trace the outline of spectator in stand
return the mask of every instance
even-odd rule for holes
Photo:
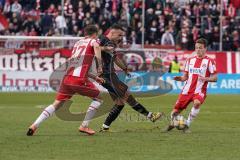
[[[111,16],[110,19],[110,23],[113,24],[117,23],[119,18],[118,12],[117,11],[113,11]]]
[[[136,44],[141,44],[142,40],[142,29],[143,31],[142,23],[140,22],[138,22],[137,26],[136,39]],[[146,38],[146,33],[145,36]]]
[[[51,16],[51,14],[55,14],[57,11],[57,10],[54,4],[51,4],[48,9],[48,12]],[[46,11],[46,10],[45,9],[45,11]]]
[[[133,31],[131,32],[131,36],[129,36],[128,41],[128,43],[133,45],[133,47],[136,43],[137,45],[137,40],[136,33],[137,32]]]
[[[146,21],[146,26],[151,26],[152,25],[152,21],[158,18],[156,17],[158,16],[154,15],[154,10],[151,8],[150,7],[147,11],[145,19]]]
[[[17,31],[14,27],[13,23],[9,23],[9,28],[8,29],[10,33],[17,33]]]
[[[79,28],[83,28],[83,20],[85,16],[84,11],[83,13],[83,8],[81,7],[79,8],[78,9],[78,15],[77,13],[78,17],[77,20],[78,18],[78,22]],[[100,17],[99,16],[99,18],[100,18]]]
[[[203,30],[207,29],[209,31],[207,32],[212,32],[213,31],[214,23],[212,20],[213,19],[209,16],[208,15],[207,19],[205,19],[203,23],[204,25],[203,26]]]
[[[145,44],[159,44],[167,27],[169,27],[176,43],[180,48],[178,49],[193,49],[192,43],[199,37],[208,36],[209,32],[213,36],[209,39],[208,48],[215,49],[219,48],[217,40],[220,35],[220,22],[219,18],[221,7],[220,0],[192,0],[188,1],[182,0],[152,0],[146,1],[145,10],[145,30],[142,26],[142,0],[84,0],[64,0],[64,17],[61,16],[61,1],[57,0],[2,0],[0,6],[4,15],[9,22],[10,30],[1,31],[1,34],[22,35],[27,29],[29,34],[33,25],[38,35],[45,35],[49,32],[50,28],[57,28],[52,35],[59,35],[63,27],[65,33],[73,36],[82,35],[82,29],[88,24],[99,24],[100,31],[104,32],[114,23],[121,23],[127,30],[126,38],[128,43],[135,42],[133,43],[141,44],[142,29],[151,33],[145,35]],[[224,15],[223,20],[224,44],[231,46],[236,46],[237,41],[233,39],[239,35],[240,29],[240,15],[240,0],[224,0]],[[224,46],[224,49],[235,50],[237,48]],[[32,17],[33,22],[29,22],[29,16]]]
[[[186,50],[188,49],[189,35],[188,28],[184,27],[184,29],[183,27],[179,33],[178,32],[177,39],[177,44],[179,48],[180,46],[180,49]]]
[[[97,8],[95,3],[93,2],[91,2],[90,7],[91,7],[90,10],[90,14],[93,19],[94,23],[97,23],[98,19],[100,13],[99,8]],[[112,13],[111,17],[113,15]],[[115,15],[116,17],[116,14]],[[117,20],[116,21],[117,23]]]
[[[202,33],[202,37],[206,39],[208,43],[212,44],[211,39],[212,41],[211,37],[212,39],[212,32],[207,29],[205,29],[203,35]],[[208,46],[208,50],[212,50],[209,48],[211,46]]]
[[[160,35],[160,38],[165,31],[166,22],[165,24],[165,17],[163,15],[159,15],[161,16],[158,16],[158,23],[159,37]]]
[[[200,38],[200,31],[198,27],[197,26],[193,26],[192,33],[192,38],[193,42],[197,42],[195,41]]]
[[[98,22],[100,26],[100,27],[103,31],[104,33],[111,25],[110,21],[102,16],[101,15]]]
[[[212,39],[211,50],[215,50],[213,51],[219,50],[219,46],[220,36],[220,32],[218,26],[215,26],[213,30],[212,37]]]
[[[6,17],[10,17],[11,7],[10,0],[6,0],[4,7],[3,12],[6,16]]]
[[[31,30],[28,35],[31,36],[37,36],[37,33],[34,27],[32,28],[31,29]]]
[[[232,5],[234,4],[229,4],[229,5],[226,11],[225,15],[231,17],[232,18],[236,16],[236,8]]]
[[[233,43],[232,49],[233,47],[233,51],[237,51],[240,47],[240,39],[239,32],[236,30],[232,32],[232,38],[233,42],[232,45]]]
[[[35,23],[35,21],[34,21],[32,16],[28,16],[26,20],[23,22],[22,26],[25,31],[26,28],[29,33],[32,29],[33,28],[37,29],[37,25]]]
[[[231,51],[231,45],[232,47],[231,43],[232,45],[232,40],[229,34],[225,31],[223,35],[223,42],[222,47],[223,45],[223,50],[229,51],[230,49]]]
[[[10,17],[9,22],[13,24],[13,27],[15,31],[14,33],[16,34],[17,33],[21,30],[21,24],[22,22],[20,18],[20,17],[21,16],[16,13],[12,13],[11,18]]]
[[[147,38],[149,42],[149,44],[159,44],[160,41],[158,40],[159,36],[158,37],[159,33],[158,28],[157,29],[157,24],[156,20],[153,20],[147,32],[148,34],[147,33]]]
[[[40,0],[18,0],[18,3],[22,6],[22,10],[30,11],[34,9],[36,9],[37,5],[38,2],[36,2]],[[13,0],[9,0],[12,1],[13,3]]]
[[[22,8],[21,4],[18,3],[18,0],[14,0],[14,2],[11,6],[11,12],[15,13],[20,14],[22,10]]]
[[[160,16],[158,15],[162,15],[163,8],[160,2],[159,1],[156,5],[155,11],[155,15]]]
[[[170,29],[168,26],[165,32],[162,36],[161,41],[161,45],[167,45],[174,46],[175,44],[173,36],[171,32],[170,33]]]
[[[64,5],[64,15],[68,17],[70,17],[73,13],[73,7],[70,0],[66,0],[65,4]]]
[[[67,27],[65,18],[62,16],[60,12],[59,12],[57,17],[55,18],[56,26],[56,28],[60,31],[58,32],[62,32],[63,29],[64,33],[66,33],[66,31]]]
[[[137,25],[139,21],[140,23],[141,18],[140,20],[140,15],[138,13],[134,13],[133,17],[131,19],[131,26],[134,31],[137,31]]]
[[[44,15],[41,19],[40,24],[40,26],[42,30],[42,34],[40,35],[44,35],[49,32],[50,29],[53,28],[53,16],[48,14],[48,11],[46,10]]]

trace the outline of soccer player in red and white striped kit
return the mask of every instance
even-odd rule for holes
[[[205,39],[201,38],[196,41],[195,45],[195,49],[196,55],[187,59],[185,65],[183,76],[178,76],[174,77],[174,80],[179,81],[185,82],[185,84],[180,94],[173,110],[171,113],[171,121],[170,125],[166,128],[166,131],[170,131],[174,128],[173,124],[173,120],[177,115],[181,113],[182,110],[186,109],[189,104],[189,103],[193,102],[193,106],[188,116],[185,127],[183,130],[185,132],[190,132],[189,128],[191,123],[193,120],[198,114],[200,110],[200,107],[203,103],[207,95],[207,88],[208,82],[215,82],[217,81],[217,77],[216,64],[214,60],[206,55],[207,47],[207,42]]]
[[[96,57],[99,62],[97,63],[101,64],[101,49],[98,42],[96,42],[97,34],[98,36],[98,31],[97,27],[93,25],[89,25],[84,29],[85,37],[81,38],[74,46],[70,60],[70,66],[67,71],[62,81],[57,94],[54,102],[43,110],[42,112],[32,125],[29,128],[27,134],[28,136],[32,136],[37,129],[41,123],[51,116],[52,116],[54,112],[62,106],[68,100],[76,93],[85,96],[96,99],[90,105],[89,109],[93,108],[96,109],[100,107],[101,103],[101,98],[102,94],[107,92],[103,90],[99,86],[89,80],[89,78],[93,79],[100,84],[104,83],[104,79],[97,76],[89,72],[90,68],[91,68],[94,57]],[[80,126],[79,131],[84,132],[90,135],[94,134],[96,132],[91,129],[87,127]],[[95,112],[88,111],[88,115],[91,114],[90,116],[94,115]],[[98,72],[102,72],[100,65]]]

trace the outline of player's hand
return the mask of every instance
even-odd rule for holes
[[[98,68],[97,71],[98,76],[100,77],[103,73],[103,72],[102,68]]]
[[[200,76],[199,77],[198,79],[203,82],[204,82],[208,81],[208,77],[204,77]]]
[[[99,82],[97,83],[101,84],[105,83],[105,80],[102,78],[97,76],[95,80],[97,81],[95,82]]]
[[[175,76],[173,79],[177,81],[182,81],[182,77],[180,76]]]

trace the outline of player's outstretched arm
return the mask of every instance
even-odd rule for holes
[[[182,81],[182,82],[187,80],[188,78],[188,73],[186,72],[185,71],[183,76],[176,76],[175,75],[174,80],[178,81]]]
[[[204,77],[200,76],[199,79],[203,81],[212,82],[217,82],[217,73],[213,74],[212,73],[210,77]]]
[[[97,60],[97,71],[99,75],[103,73],[102,68],[102,62],[101,53],[101,49],[100,45],[96,42],[94,42],[93,46],[95,54],[95,56]]]
[[[130,74],[128,70],[127,66],[124,62],[124,61],[117,57],[115,59],[115,64],[123,70],[126,74],[126,75],[130,76]]]

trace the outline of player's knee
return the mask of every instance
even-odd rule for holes
[[[124,103],[121,99],[117,98],[115,101],[116,105],[121,106],[119,105],[124,105]]]
[[[131,106],[135,106],[137,103],[136,99],[131,95],[129,95],[127,99],[127,103]]]
[[[63,105],[65,101],[66,100],[60,100],[62,101],[58,100],[55,100],[52,105],[53,105],[53,106],[55,109],[56,110],[60,108],[62,105],[63,107]]]
[[[197,109],[200,107],[201,103],[200,101],[196,99],[195,101],[194,99],[193,105],[194,103],[194,108]]]
[[[121,106],[125,104],[121,101],[118,101],[120,102],[116,105]]]
[[[127,91],[124,96],[124,98],[127,102],[127,100],[130,95]]]

